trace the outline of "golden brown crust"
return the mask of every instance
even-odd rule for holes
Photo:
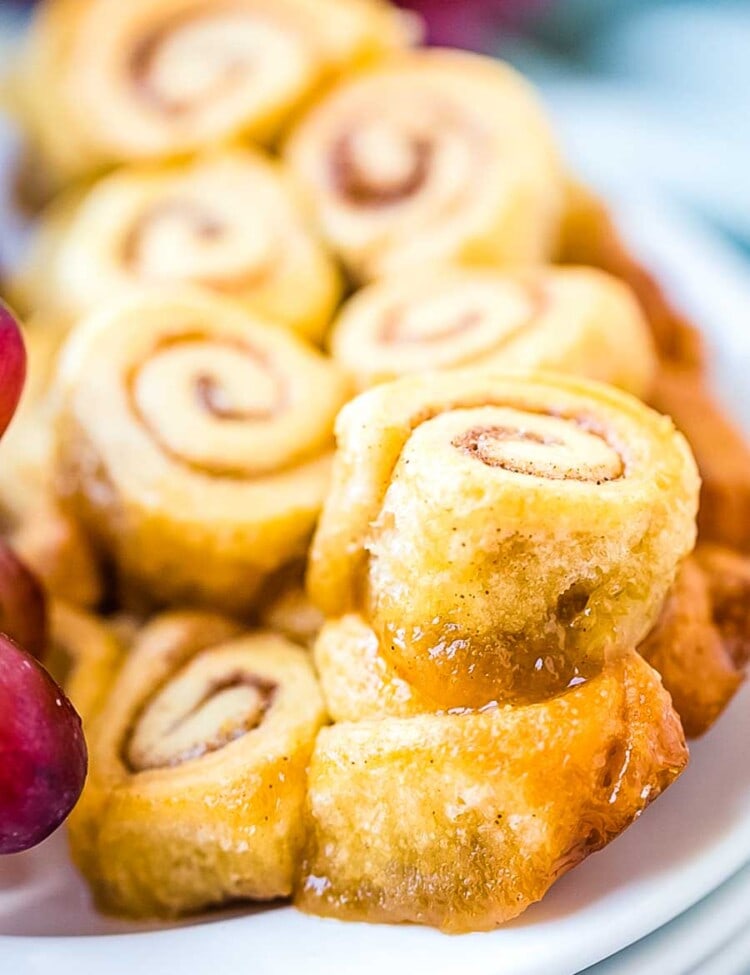
[[[268,142],[275,138],[294,112],[343,70],[377,59],[408,41],[400,14],[379,0],[240,0],[216,4],[206,0],[59,0],[38,5],[21,62],[18,85],[22,119],[38,162],[42,161],[49,185],[57,186],[120,162],[173,157],[239,139]],[[202,70],[185,74],[184,63],[199,62]]]
[[[142,631],[90,733],[90,773],[84,794],[69,824],[74,859],[90,883],[98,903],[104,910],[136,916],[172,916],[239,898],[268,899],[288,895],[302,840],[305,770],[318,728],[326,718],[308,654],[281,637],[265,632],[243,633],[235,623],[220,616],[193,612],[176,612],[156,619]]]
[[[370,280],[392,271],[450,261],[470,265],[532,264],[549,258],[555,242],[564,201],[563,173],[548,123],[531,89],[509,66],[468,52],[434,49],[405,53],[342,82],[304,117],[287,142],[285,156],[310,197],[322,233],[357,280]]]
[[[720,632],[725,648],[737,668],[745,668],[750,661],[750,559],[722,547],[711,545],[701,545],[696,549],[695,557],[705,576],[715,624]]]
[[[360,389],[409,374],[472,367],[503,370],[546,369],[587,376],[619,387],[643,398],[650,388],[658,364],[648,325],[632,290],[612,276],[589,267],[541,267],[518,270],[442,267],[393,274],[360,290],[342,307],[329,338],[332,355],[353,378]]]
[[[300,208],[297,190],[279,163],[246,147],[209,152],[194,161],[124,167],[98,181],[88,191],[62,195],[41,217],[28,256],[12,284],[24,308],[43,309],[73,323],[101,304],[145,286],[192,284],[234,298],[256,313],[319,343],[341,296],[340,272],[308,227]]]
[[[640,646],[639,651],[659,673],[681,719],[687,736],[691,738],[700,736],[710,728],[727,706],[745,679],[744,668],[750,656],[750,562],[728,550],[711,547],[699,547],[695,555],[685,560],[654,629]]]
[[[664,364],[658,374],[650,402],[655,408],[672,417],[678,429],[682,431],[692,447],[702,479],[701,502],[698,515],[699,539],[750,553],[750,450],[742,434],[726,416],[709,389],[706,380],[693,370]]]
[[[320,732],[310,765],[308,800],[309,827],[303,867],[296,886],[296,902],[303,910],[344,919],[431,924],[452,932],[489,929],[514,917],[543,896],[554,881],[626,828],[680,773],[688,761],[681,725],[655,672],[637,654],[630,654],[592,681],[544,704],[460,714],[432,714],[334,725]]]

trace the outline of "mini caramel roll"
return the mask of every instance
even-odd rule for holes
[[[55,679],[63,688],[88,728],[105,701],[123,661],[124,647],[115,632],[104,620],[60,600],[54,600],[51,605],[50,620],[50,644],[45,664]]]
[[[308,189],[325,236],[358,279],[371,279],[387,272],[447,260],[470,264],[498,264],[542,261],[551,255],[563,207],[564,185],[551,133],[535,95],[510,67],[477,55],[435,49],[411,52],[341,84],[307,115],[288,143],[287,158]]]
[[[237,299],[251,309],[317,342],[321,339],[339,299],[341,284],[336,268],[303,222],[293,189],[278,164],[254,151],[237,149],[216,154],[182,166],[125,169],[103,179],[85,196],[61,232],[56,211],[48,231],[43,224],[26,275],[36,281],[36,299],[72,321],[112,298],[145,285],[196,284]],[[45,235],[54,235],[55,242],[45,241]]]
[[[65,503],[119,567],[122,583],[147,593],[152,601],[197,603],[228,611],[248,611],[264,579],[285,564],[303,558],[328,486],[335,414],[347,396],[347,384],[333,363],[292,335],[256,318],[232,301],[189,289],[177,289],[120,300],[103,307],[75,331],[66,349],[59,378],[58,492]]]
[[[685,769],[687,755],[680,723],[656,674],[637,654],[629,653],[591,681],[544,703],[515,708],[337,724],[320,732],[310,765],[308,803],[310,827],[295,899],[305,911],[341,918],[374,922],[417,922],[456,932],[487,930],[520,914],[569,869],[619,835]]]
[[[619,281],[601,272],[584,267],[504,273],[480,269],[443,268],[386,278],[361,290],[344,306],[331,335],[332,354],[363,388],[407,374],[476,365],[487,368],[512,369],[550,368],[612,383],[641,397],[649,390],[656,370],[656,357],[648,326],[632,293]]]
[[[565,210],[556,257],[563,264],[590,265],[608,272],[629,285],[637,296],[648,321],[661,362],[698,370],[704,363],[705,353],[700,332],[671,302],[658,282],[629,251],[604,203],[586,187],[572,180],[567,181]]]
[[[362,393],[341,412],[337,425],[338,449],[332,484],[311,554],[308,585],[312,597],[329,618],[358,610],[376,633],[384,655],[408,683],[444,706],[480,707],[492,701],[534,701],[596,675],[607,658],[636,646],[652,627],[681,560],[693,546],[699,481],[689,446],[670,421],[627,394],[592,381],[544,373],[509,376],[468,370],[398,380]]]
[[[676,425],[687,437],[694,452],[702,478],[701,500],[698,519],[700,540],[750,553],[750,449],[742,434],[728,418],[709,389],[704,377],[693,369],[664,366],[659,372],[651,399],[656,408],[672,416]]]
[[[407,40],[402,20],[390,7],[375,0],[237,0],[219,4],[203,0],[57,0],[42,4],[33,22],[18,85],[32,144],[57,184],[114,163],[171,157],[242,137],[265,142],[274,137],[294,112],[324,82],[348,68],[376,58]]]
[[[74,857],[90,884],[100,908],[133,916],[172,916],[239,899],[269,899],[290,894],[302,842],[306,768],[317,732],[326,717],[308,653],[277,635],[263,632],[236,634],[230,622],[190,612],[157,620],[137,641],[91,734],[90,773],[83,799],[69,826]]]
[[[723,548],[701,545],[682,565],[655,627],[638,649],[660,674],[678,712],[687,736],[693,738],[706,732],[726,708],[745,679],[747,665],[750,660],[750,560]]]

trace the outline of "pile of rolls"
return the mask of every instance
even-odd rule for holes
[[[45,0],[35,13],[10,96],[27,145],[22,181],[37,206],[27,254],[5,277],[5,295],[25,317],[31,372],[19,415],[0,448],[1,527],[53,597],[50,664],[84,719],[91,759],[89,781],[68,826],[72,854],[102,910],[138,917],[171,917],[241,900],[292,898],[305,911],[352,920],[425,923],[449,931],[486,930],[519,915],[569,869],[619,835],[683,772],[689,759],[685,738],[708,730],[743,682],[750,646],[750,452],[709,397],[700,338],[621,244],[603,206],[569,176],[544,108],[511,67],[476,54],[420,47],[416,22],[382,0]]]

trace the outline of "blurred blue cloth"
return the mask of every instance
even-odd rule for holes
[[[646,3],[635,0],[559,0],[540,21],[534,40],[506,40],[500,51],[536,81],[554,112],[572,163],[600,188],[611,193],[636,184],[689,205],[744,246],[750,249],[750,4],[744,0],[678,0]]]

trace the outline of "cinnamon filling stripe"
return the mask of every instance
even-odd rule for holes
[[[540,414],[560,423],[572,424],[579,440],[579,444],[569,442],[562,431],[560,437],[548,430],[525,429],[520,427],[500,425],[475,426],[453,439],[452,446],[490,467],[500,468],[515,473],[542,477],[552,480],[573,480],[600,484],[622,478],[626,472],[623,458],[602,433],[592,427],[590,420],[567,417],[562,418],[550,413]],[[532,452],[524,451],[514,457],[511,446],[532,447]],[[591,456],[580,449],[590,437]]]
[[[455,319],[423,333],[410,332],[408,319],[409,303],[405,302],[388,308],[377,337],[382,344],[395,345],[420,345],[435,344],[452,340],[480,327],[487,316],[487,311],[482,308],[467,308]],[[492,343],[493,349],[501,348],[515,340],[520,334],[529,328],[533,327],[546,310],[549,300],[547,293],[541,284],[530,282],[518,285],[519,292],[528,302],[528,311]]]
[[[204,694],[182,713],[178,712],[173,720],[159,729],[158,740],[149,740],[143,729],[142,720],[161,695],[169,692],[169,684],[152,698],[141,711],[124,745],[122,759],[132,773],[151,769],[175,767],[191,760],[195,760],[220,750],[261,725],[266,714],[273,705],[278,689],[278,684],[252,673],[240,671],[219,678],[209,683]]]
[[[485,125],[472,106],[450,103],[437,92],[419,92],[411,105],[399,105],[392,118],[381,91],[374,107],[367,102],[358,105],[358,114],[348,128],[342,124],[339,135],[332,139],[328,152],[330,185],[348,204],[364,208],[396,206],[419,194],[429,183],[444,145],[461,146],[471,163],[455,173],[455,183],[451,197],[460,198],[475,191],[472,177],[481,178],[483,162],[487,152]],[[450,204],[444,199],[438,204],[442,213]],[[374,115],[363,126],[359,120],[363,117],[367,120],[370,112]]]
[[[351,135],[343,135],[334,143],[331,153],[331,164],[334,184],[341,195],[359,206],[383,206],[400,202],[417,192],[427,180],[432,162],[433,146],[426,138],[413,138],[404,146],[407,165],[399,174],[378,182],[357,163],[353,148]]]
[[[154,227],[163,221],[182,221],[199,243],[222,242],[222,238],[228,239],[232,230],[223,220],[189,199],[176,199],[161,203],[139,216],[128,229],[123,238],[120,250],[120,260],[125,267],[148,277],[149,269],[143,252],[145,240]],[[256,260],[240,273],[191,274],[190,279],[213,290],[231,294],[259,285],[269,276],[275,264],[279,249],[275,241],[269,240],[261,260]]]
[[[245,341],[217,337],[196,331],[168,337],[156,344],[149,355],[130,371],[126,383],[130,405],[134,414],[160,449],[174,461],[199,472],[238,478],[247,477],[247,468],[229,463],[219,469],[213,464],[209,468],[180,455],[166,442],[159,429],[141,408],[136,389],[139,375],[153,356],[195,343],[206,343],[247,358],[249,365],[266,373],[271,381],[272,392],[268,404],[260,407],[245,408],[234,405],[222,384],[222,378],[211,371],[210,362],[185,377],[185,382],[191,384],[193,392],[192,401],[197,408],[207,413],[218,422],[237,423],[256,423],[271,422],[288,407],[289,399],[288,381],[266,354]]]
[[[163,49],[173,36],[191,25],[204,21],[208,24],[216,21],[222,13],[228,16],[240,12],[240,8],[235,8],[230,3],[222,6],[203,4],[190,11],[166,19],[134,44],[126,63],[126,71],[135,92],[146,105],[163,115],[172,116],[183,116],[199,109],[212,100],[221,97],[235,86],[239,78],[250,70],[252,65],[247,52],[226,58],[212,85],[206,87],[202,93],[181,98],[169,97],[161,90],[154,77],[155,64]]]

